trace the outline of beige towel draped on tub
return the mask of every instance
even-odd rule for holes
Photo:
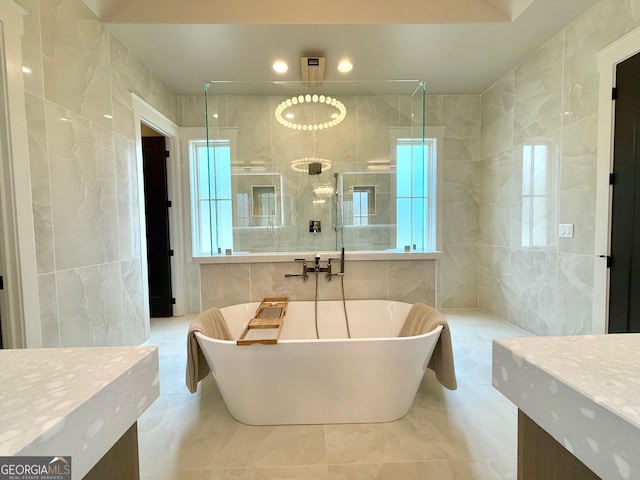
[[[187,387],[191,393],[196,393],[198,382],[203,379],[210,373],[210,369],[197,341],[196,332],[199,332],[211,338],[226,340],[233,340],[233,337],[220,310],[216,308],[210,308],[196,317],[190,324],[187,337],[187,352],[186,383]]]
[[[457,388],[450,331],[446,319],[440,312],[429,306],[421,303],[416,303],[411,308],[399,333],[399,337],[420,335],[433,330],[439,325],[443,326],[442,330],[434,351],[427,367],[434,371],[439,382],[448,389],[453,390]]]

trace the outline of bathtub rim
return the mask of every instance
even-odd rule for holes
[[[277,344],[318,343],[358,342],[359,341],[408,341],[412,339],[420,338],[437,334],[440,335],[444,328],[443,325],[438,325],[432,330],[418,335],[404,336],[382,337],[331,338],[309,339],[286,339],[278,340]],[[194,332],[197,338],[217,343],[224,344],[235,345],[244,347],[248,347],[252,345],[237,345],[237,339],[229,340],[219,339],[207,336],[200,332]]]

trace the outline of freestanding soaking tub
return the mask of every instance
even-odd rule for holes
[[[342,301],[319,301],[317,306],[319,339],[315,338],[314,301],[294,301],[289,303],[278,344],[238,346],[235,341],[213,339],[197,333],[197,339],[228,409],[235,419],[246,424],[261,425],[351,423],[388,422],[404,416],[410,408],[441,331],[441,326],[425,334],[409,337],[397,337],[412,304],[375,300],[354,300],[346,302],[351,338],[348,338]],[[221,308],[231,334],[237,339],[260,303],[255,302]]]

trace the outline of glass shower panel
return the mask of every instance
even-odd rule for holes
[[[380,82],[327,82],[311,88],[302,82],[212,82],[205,84],[207,161],[209,185],[205,188],[198,183],[198,214],[192,215],[198,235],[194,235],[194,251],[206,255],[249,252],[291,252],[336,250],[343,246],[348,250],[403,250],[405,243],[398,243],[398,230],[407,228],[410,241],[420,252],[433,246],[426,238],[435,234],[431,226],[425,226],[431,217],[429,211],[435,186],[432,165],[425,162],[425,84],[414,81]],[[408,142],[412,162],[406,181],[398,182],[398,144]],[[310,232],[309,223],[320,221],[321,231]],[[216,160],[228,154],[228,162],[218,166]],[[408,208],[399,208],[406,200]]]

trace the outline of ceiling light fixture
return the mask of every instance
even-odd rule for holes
[[[278,60],[273,63],[272,67],[275,72],[281,74],[286,73],[288,70],[288,64],[282,60]]]
[[[353,69],[353,65],[348,59],[344,59],[339,62],[339,63],[337,68],[339,72],[343,73],[347,73],[351,71]]]
[[[25,66],[22,66],[22,72],[26,74],[28,74],[32,73],[32,71],[29,67]]]
[[[281,125],[295,130],[310,131],[315,131],[327,129],[337,125],[345,119],[346,115],[346,108],[343,103],[336,99],[329,96],[313,94],[306,94],[292,97],[283,101],[276,107],[275,114],[276,119]],[[285,110],[295,105],[300,105],[305,104],[311,104],[316,103],[328,105],[337,109],[337,117],[327,122],[304,124],[291,122],[283,117]]]

